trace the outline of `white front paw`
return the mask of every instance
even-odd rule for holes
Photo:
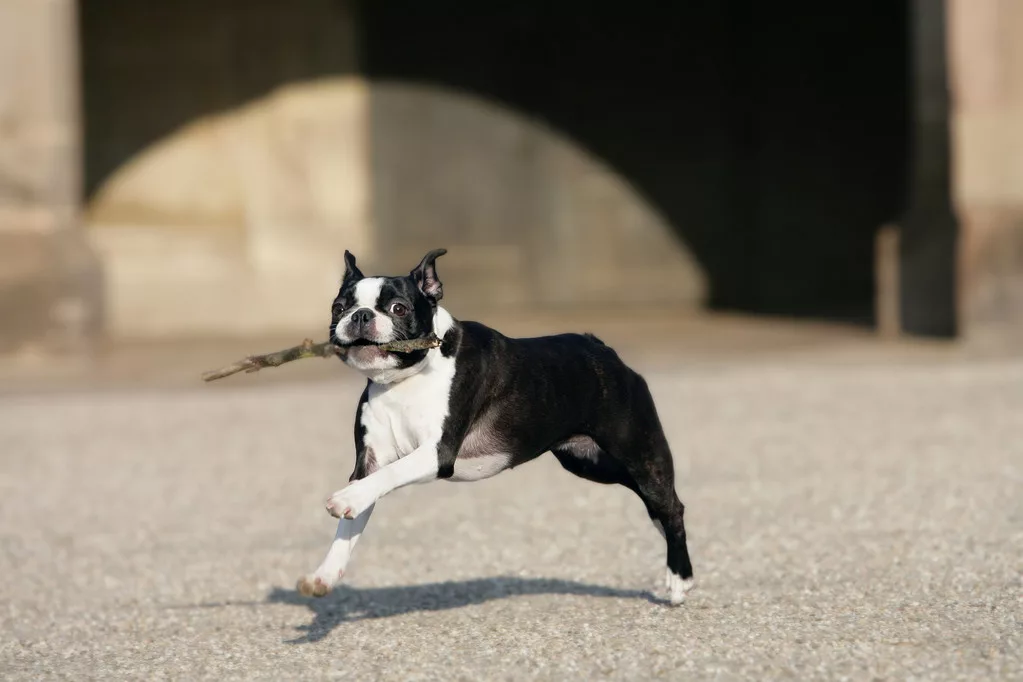
[[[332,494],[326,504],[327,511],[336,518],[354,519],[360,515],[375,502],[375,498],[363,481],[356,481],[347,487]]]

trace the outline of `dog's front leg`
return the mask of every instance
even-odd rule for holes
[[[296,589],[305,596],[324,596],[334,588],[341,580],[349,562],[355,546],[367,524],[373,510],[373,504],[354,519],[343,518],[339,521],[335,537],[321,565],[311,574],[299,579]]]
[[[353,482],[347,487],[334,493],[327,502],[327,509],[334,516],[340,519],[335,537],[327,554],[320,566],[312,573],[299,580],[296,589],[305,596],[324,596],[338,584],[343,576],[355,546],[371,516],[376,500],[397,488],[414,483],[426,482],[437,478],[438,468],[437,447],[423,447]]]
[[[345,488],[331,495],[326,504],[327,511],[334,517],[345,519],[357,519],[379,499],[394,490],[410,484],[427,482],[437,478],[439,469],[437,446],[431,445],[421,447],[406,455],[378,469],[364,478],[355,481]]]

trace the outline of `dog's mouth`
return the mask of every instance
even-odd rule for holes
[[[383,360],[391,356],[389,352],[378,343],[365,339],[358,339],[344,346],[347,357],[358,362],[364,363]]]
[[[383,357],[397,354],[401,354],[401,349],[397,349],[388,347],[396,341],[375,341],[364,338],[359,338],[343,346],[351,354],[365,359],[371,357]]]
[[[391,354],[404,354],[429,350],[441,346],[441,341],[435,335],[426,337],[376,342],[363,338],[353,340],[350,342],[337,344],[349,355],[355,354],[364,357],[376,354],[383,356]]]
[[[342,344],[338,344],[345,348],[377,348],[382,352],[410,352],[414,350],[420,350],[424,339],[415,338],[402,340],[394,339],[387,341],[375,341],[363,338],[359,338],[350,342]],[[408,350],[400,347],[404,345],[409,345]]]

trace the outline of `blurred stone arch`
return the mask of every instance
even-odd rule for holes
[[[188,326],[270,332],[317,323],[339,275],[339,254],[348,247],[371,269],[403,273],[428,249],[442,245],[452,250],[441,267],[450,306],[470,312],[548,307],[700,306],[707,290],[701,268],[653,207],[615,170],[549,126],[481,97],[441,87],[340,76],[287,84],[237,108],[202,116],[140,150],[95,187],[86,212],[90,233],[108,265],[111,322],[115,329],[159,333]]]

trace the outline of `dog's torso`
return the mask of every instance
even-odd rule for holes
[[[604,437],[633,412],[629,403],[641,378],[621,361],[615,352],[591,335],[567,334],[527,339],[511,339],[480,323],[455,321],[440,307],[437,314],[442,346],[429,352],[419,371],[388,385],[369,382],[358,410],[356,436],[362,443],[356,471],[370,472],[425,445],[438,444],[439,477],[454,481],[478,481],[533,459],[548,450],[557,448],[583,458],[595,456]]]

